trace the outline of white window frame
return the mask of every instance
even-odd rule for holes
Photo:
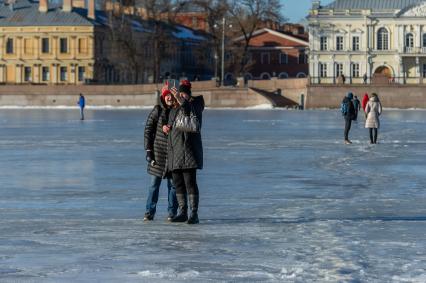
[[[319,63],[319,77],[323,78],[327,78],[328,73],[327,75],[328,68],[327,63]]]
[[[358,35],[353,35],[352,38],[352,51],[360,51],[361,43],[361,37]],[[354,40],[357,39],[357,42]]]
[[[323,35],[321,36],[320,37],[320,51],[328,51],[328,37]]]
[[[384,27],[380,27],[377,31],[376,35],[377,41],[377,50],[386,51],[386,50],[390,50],[390,33],[388,29]],[[382,30],[386,32],[386,39],[385,37],[381,38],[381,33],[378,32],[382,31]],[[382,44],[379,44],[380,43]]]
[[[335,50],[338,51],[344,51],[344,36],[339,34],[340,35],[336,35],[335,40]]]
[[[344,74],[344,64],[339,62],[336,62],[335,65],[335,76],[336,78],[342,76],[340,75]]]
[[[405,47],[408,48],[413,48],[414,46],[414,34],[412,33],[407,33],[405,36]]]
[[[351,66],[351,77],[354,78],[359,78],[360,76],[360,64],[358,63],[352,63]]]

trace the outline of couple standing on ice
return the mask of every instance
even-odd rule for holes
[[[372,93],[370,98],[366,92],[363,98],[362,103],[362,107],[365,113],[366,120],[365,123],[365,128],[369,129],[370,140],[370,144],[377,144],[378,130],[380,126],[380,121],[379,117],[382,112],[382,106],[378,97],[377,93]],[[341,103],[341,112],[344,117],[345,121],[344,139],[345,144],[349,144],[353,143],[349,139],[349,132],[351,128],[352,120],[357,120],[358,112],[360,109],[360,105],[359,101],[356,96],[354,100],[354,97],[352,93],[348,93]]]
[[[191,91],[191,84],[187,79],[174,86],[168,83],[162,89],[159,105],[154,106],[147,119],[144,134],[144,141],[148,166],[148,172],[151,176],[151,181],[146,206],[144,221],[150,221],[154,220],[161,182],[166,178],[168,189],[168,222],[185,222],[189,224],[195,224],[199,223],[198,215],[199,193],[196,177],[196,170],[203,168],[203,150],[200,130],[202,122],[202,113],[204,109],[204,100],[202,96],[193,97]],[[189,119],[195,119],[199,124],[198,130],[189,132],[175,123],[182,117]],[[190,215],[188,215],[188,199],[190,207]]]

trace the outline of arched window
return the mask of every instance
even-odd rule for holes
[[[271,77],[269,73],[265,72],[266,73],[262,73],[260,77],[261,77],[262,80],[267,80],[271,79]]]
[[[289,77],[288,74],[289,73],[283,72],[279,74],[279,79],[285,79]]]
[[[389,34],[386,28],[380,28],[377,33],[377,49],[380,50],[389,50]]]
[[[406,33],[405,41],[405,45],[407,48],[411,48],[414,47],[414,37],[412,33],[408,33],[407,35]]]
[[[306,74],[304,72],[300,72],[297,74],[297,78],[306,78]]]

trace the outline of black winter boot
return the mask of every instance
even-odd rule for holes
[[[176,194],[177,199],[179,206],[179,212],[172,220],[171,218],[171,222],[186,222],[188,218],[188,216],[187,212],[188,208],[185,194]]]
[[[187,224],[198,224],[199,222],[198,213],[199,195],[189,195],[189,201],[191,208],[191,214],[187,222]]]

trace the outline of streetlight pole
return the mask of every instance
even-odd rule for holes
[[[221,71],[221,85],[224,86],[225,84],[224,71],[225,61],[224,63],[225,57],[225,17],[223,17],[222,22],[222,54]]]

